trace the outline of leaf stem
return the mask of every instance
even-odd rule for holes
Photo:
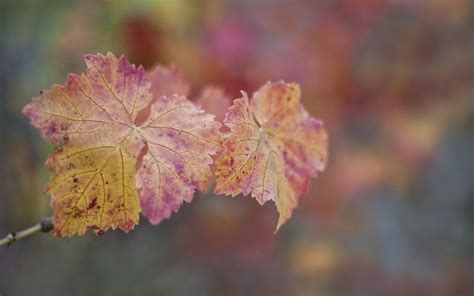
[[[16,232],[12,232],[8,234],[4,239],[0,239],[0,247],[8,247],[15,242],[22,239],[32,235],[40,232],[47,233],[51,231],[54,227],[54,223],[53,218],[49,217],[50,218],[44,218],[37,224],[24,230]]]

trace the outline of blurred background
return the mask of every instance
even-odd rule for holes
[[[129,235],[113,230],[99,237],[91,234],[66,240],[40,234],[0,251],[0,295],[141,295],[154,294],[179,295],[198,294],[223,295],[474,295],[474,2],[470,0],[339,0],[150,1],[10,1],[0,0],[0,235],[31,226],[41,218],[52,214],[48,196],[42,192],[50,176],[43,164],[52,148],[21,113],[21,108],[42,90],[65,81],[68,72],[81,73],[84,69],[83,54],[111,51],[149,69],[155,64],[176,65],[192,83],[191,99],[199,98],[201,90],[208,84],[222,86],[230,100],[203,100],[202,105],[221,118],[225,107],[244,90],[251,93],[268,80],[300,82],[304,105],[313,116],[324,120],[330,135],[330,157],[326,172],[313,181],[310,192],[303,196],[291,220],[274,236],[278,213],[271,202],[262,207],[249,197],[216,197],[208,193],[199,194],[168,221],[153,227],[144,219]]]

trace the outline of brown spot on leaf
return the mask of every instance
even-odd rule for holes
[[[97,204],[97,197],[94,197],[90,203],[89,204],[87,208],[87,209],[91,209],[95,207]]]

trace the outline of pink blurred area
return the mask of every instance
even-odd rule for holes
[[[175,67],[192,83],[189,98],[222,120],[226,109],[243,90],[250,94],[267,81],[297,82],[301,86],[303,104],[312,116],[323,121],[329,133],[329,161],[326,171],[313,181],[311,188],[301,199],[292,219],[274,236],[277,214],[273,203],[261,207],[249,197],[227,197],[201,193],[168,221],[152,227],[145,220],[129,235],[111,232],[99,237],[89,235],[68,240],[45,236],[35,237],[0,252],[0,295],[31,294],[43,290],[46,295],[121,294],[302,295],[469,295],[474,291],[474,225],[473,152],[474,2],[467,0],[344,0],[168,1],[80,1],[72,4],[54,1],[24,3],[11,1],[0,3],[0,17],[4,25],[0,26],[0,106],[1,154],[0,232],[4,233],[34,223],[40,217],[51,214],[49,198],[41,192],[50,175],[42,165],[50,149],[20,113],[21,108],[42,90],[64,81],[67,73],[83,71],[83,54],[109,51],[127,56],[130,61],[150,69],[156,64]],[[24,274],[31,278],[25,286]]]

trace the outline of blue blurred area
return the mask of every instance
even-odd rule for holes
[[[48,196],[42,191],[50,176],[43,163],[52,149],[21,113],[21,109],[42,90],[64,82],[68,73],[84,71],[83,54],[112,51],[117,55],[125,54],[131,62],[151,68],[155,63],[179,66],[193,84],[192,97],[208,84],[222,85],[231,97],[237,98],[241,89],[250,93],[268,80],[296,81],[301,85],[304,104],[313,116],[324,120],[330,135],[330,158],[326,172],[312,182],[312,189],[303,197],[291,220],[274,236],[277,213],[272,203],[261,207],[249,197],[218,197],[202,192],[169,220],[152,227],[145,219],[129,234],[111,231],[99,237],[91,234],[66,240],[42,234],[19,242],[7,249],[0,249],[0,295],[127,295],[131,294],[290,295],[471,295],[474,291],[474,3],[469,0],[414,1],[410,0],[266,1],[192,1],[121,1],[0,1],[0,235],[27,227],[52,214]]]

